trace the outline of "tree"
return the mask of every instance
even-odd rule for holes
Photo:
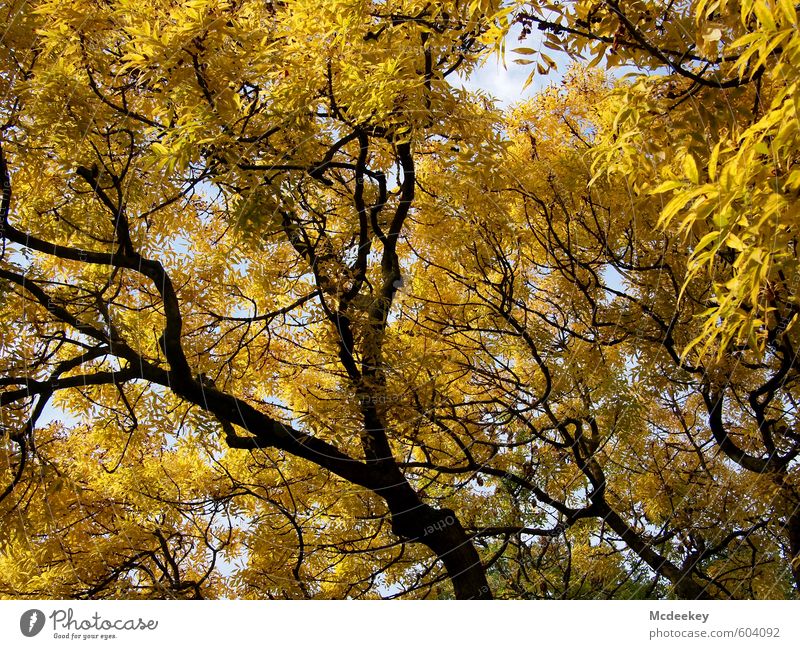
[[[796,11],[786,2],[735,8],[720,4],[604,3],[521,4],[345,0],[326,2],[5,0],[2,57],[2,260],[1,264],[3,464],[0,593],[7,597],[788,597],[800,590],[798,489],[796,263],[784,250],[795,245],[796,157]],[[632,64],[660,73],[622,82],[577,65],[563,81],[507,112],[453,82],[499,45],[514,21],[543,30],[545,45],[613,66]],[[729,123],[708,126],[718,137],[707,143],[696,114],[713,114],[722,101],[731,104]],[[696,20],[704,44],[676,27]],[[771,260],[766,271],[752,271],[755,255]]]
[[[518,13],[528,32],[535,26],[542,30],[548,47],[579,53],[590,50],[596,63],[604,59],[610,65],[634,65],[641,71],[617,88],[610,122],[592,145],[594,180],[602,176],[619,183],[635,221],[652,211],[652,200],[664,200],[646,227],[660,231],[665,240],[647,256],[638,248],[644,234],[635,224],[622,242],[624,254],[607,250],[606,262],[625,275],[629,289],[647,285],[646,271],[665,272],[676,289],[665,312],[656,313],[653,292],[639,292],[639,323],[653,320],[659,331],[652,339],[667,351],[683,385],[702,401],[715,446],[734,466],[771,483],[765,495],[779,513],[787,556],[796,586],[800,588],[800,501],[795,468],[798,449],[796,400],[798,285],[796,214],[798,209],[797,156],[800,121],[797,114],[798,52],[800,45],[797,8],[789,2],[722,2],[681,4],[603,2],[526,6]],[[684,249],[678,266],[668,253],[672,237]],[[602,233],[597,241],[613,242]]]

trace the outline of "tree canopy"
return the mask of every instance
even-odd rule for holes
[[[800,9],[790,0],[567,0],[548,2],[371,0],[0,0],[5,29],[0,40],[0,407],[0,596],[10,598],[795,598],[800,592],[800,411],[798,216],[800,212]],[[529,71],[543,90],[507,108],[460,82],[493,54]]]

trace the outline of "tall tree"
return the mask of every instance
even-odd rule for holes
[[[3,251],[0,265],[2,450],[0,592],[7,597],[785,597],[800,589],[800,522],[797,477],[797,287],[792,206],[797,204],[796,137],[796,12],[791,4],[588,3],[526,4],[345,0],[244,1],[4,0],[0,107]],[[626,83],[575,66],[561,84],[506,112],[455,82],[502,41],[513,20],[542,30],[545,45],[613,66],[637,64],[652,74]],[[531,61],[539,48],[518,48]],[[757,254],[767,270],[752,271]]]
[[[796,404],[798,291],[800,276],[797,262],[798,160],[800,121],[797,108],[800,36],[797,8],[791,2],[723,1],[680,3],[616,2],[521,3],[516,14],[526,36],[538,28],[544,48],[594,56],[589,65],[624,66],[629,76],[614,91],[605,126],[600,127],[587,155],[593,162],[593,188],[606,194],[597,205],[587,196],[592,212],[611,208],[606,181],[626,198],[615,216],[630,212],[631,230],[618,242],[604,234],[599,222],[586,227],[607,250],[594,256],[586,270],[603,261],[625,277],[625,300],[637,305],[637,328],[650,321],[655,330],[636,336],[638,352],[654,341],[669,355],[663,376],[674,376],[702,405],[714,447],[739,470],[767,483],[765,497],[777,515],[795,588],[800,588],[800,493],[797,482],[798,428]],[[661,313],[653,287],[668,278],[672,286],[666,307]],[[647,242],[651,229],[663,237],[655,249]],[[668,251],[678,245],[679,263]]]

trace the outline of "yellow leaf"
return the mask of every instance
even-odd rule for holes
[[[687,152],[683,159],[683,170],[685,175],[692,183],[697,184],[699,183],[699,174],[697,166],[693,156]]]

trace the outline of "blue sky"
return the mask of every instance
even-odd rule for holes
[[[524,85],[534,66],[532,64],[524,65],[512,62],[522,56],[513,52],[513,48],[524,47],[538,50],[542,41],[539,31],[535,31],[521,42],[519,39],[520,27],[513,28],[506,41],[505,65],[499,56],[495,54],[485,61],[483,65],[467,78],[459,77],[455,84],[460,84],[471,90],[482,90],[490,94],[498,100],[500,106],[505,107],[532,97],[537,91],[560,80],[570,63],[569,59],[561,53],[551,51],[547,52],[558,64],[558,70],[552,70],[546,75],[536,75],[530,85],[524,90]],[[537,55],[523,57],[535,60]]]

